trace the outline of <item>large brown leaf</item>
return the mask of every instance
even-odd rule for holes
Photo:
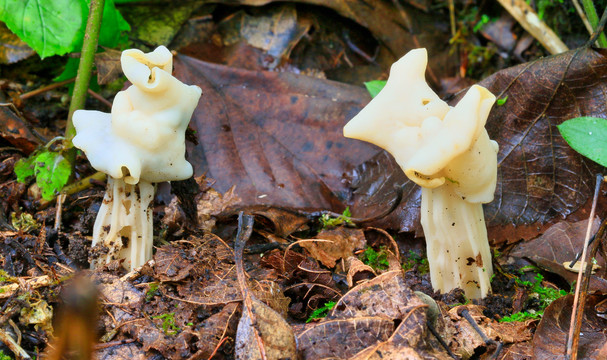
[[[573,303],[573,293],[555,300],[546,309],[532,341],[533,347],[534,358],[539,359],[553,359],[558,360],[567,358],[565,355],[571,315],[571,311]],[[607,320],[597,315],[595,307],[598,303],[605,300],[605,297],[600,295],[590,295],[585,304],[579,343],[578,359],[603,359],[607,357],[607,337],[604,331],[607,325]]]
[[[342,125],[360,110],[370,98],[362,88],[288,73],[256,72],[207,63],[180,55],[176,60],[176,72],[182,81],[200,86],[204,95],[194,114],[192,125],[196,129],[199,144],[190,150],[190,161],[194,164],[197,174],[205,173],[217,181],[214,187],[223,193],[235,184],[235,191],[244,204],[268,204],[280,206],[326,208],[341,210],[349,190],[342,180],[344,173],[377,151],[374,146],[343,138]]]
[[[594,183],[594,174],[599,168],[567,146],[555,126],[570,118],[581,116],[607,117],[607,100],[603,87],[607,74],[607,51],[588,48],[583,48],[503,70],[479,83],[507,102],[501,106],[495,106],[491,112],[486,126],[491,138],[496,140],[500,146],[497,190],[494,201],[484,208],[489,225],[513,224],[518,225],[544,223],[559,217],[566,217],[586,203],[591,194]],[[379,154],[352,173],[352,183],[355,187],[352,208],[352,212],[359,217],[374,212],[374,207],[394,197],[393,184],[406,184],[401,206],[390,216],[377,225],[405,231],[418,230],[419,202],[420,192],[400,174],[400,170],[391,156]],[[528,231],[524,237],[531,237],[538,232]],[[519,236],[501,232],[501,237]]]
[[[504,106],[494,106],[487,123],[487,129],[490,137],[497,140],[500,146],[498,157],[498,186],[494,201],[486,207],[486,217],[492,224],[525,224],[548,221],[558,215],[567,216],[584,204],[592,192],[596,167],[568,146],[559,133],[556,126],[566,120],[581,116],[607,117],[607,108],[604,84],[607,77],[607,51],[583,48],[500,71],[479,83],[486,87],[500,98],[508,98]]]

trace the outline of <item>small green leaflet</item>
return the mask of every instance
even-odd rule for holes
[[[386,81],[384,80],[374,80],[372,81],[366,82],[364,83],[368,91],[373,98],[378,95],[381,90],[382,90],[386,83]]]
[[[565,140],[574,150],[592,160],[603,166],[607,166],[607,119],[588,117],[581,117],[568,120],[557,126],[561,134]]]
[[[508,99],[508,96],[504,96],[506,97],[498,99],[497,100],[496,102],[497,106],[501,106],[505,104]]]
[[[59,153],[46,150],[34,154],[28,158],[21,159],[15,165],[14,170],[17,176],[17,181],[23,183],[32,176],[36,176],[36,182],[41,191],[42,198],[48,201],[52,200],[66,184],[71,174],[71,164]]]

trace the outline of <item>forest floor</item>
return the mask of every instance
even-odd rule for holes
[[[497,3],[456,1],[451,15],[448,1],[380,1],[371,8],[362,0],[331,0],[321,7],[315,1],[281,2],[256,7],[257,1],[241,1],[239,6],[197,1],[176,5],[162,1],[118,6],[131,27],[128,46],[150,51],[161,43],[176,51],[174,75],[187,84],[199,85],[204,92],[187,134],[188,159],[196,169],[193,179],[155,185],[153,260],[130,272],[118,261],[90,270],[92,228],[106,189],[101,177],[87,180],[95,171],[80,152],[71,181],[87,185],[45,201],[35,178],[17,179],[15,165],[38,149],[64,133],[71,87],[53,81],[66,65],[67,57],[40,58],[17,51],[8,29],[0,29],[4,49],[0,79],[0,251],[0,360],[41,358],[168,359],[300,358],[305,359],[548,359],[565,358],[577,274],[564,267],[583,249],[598,167],[571,150],[556,132],[556,125],[576,116],[607,117],[607,100],[602,83],[607,77],[607,52],[585,45],[589,36],[570,5],[536,2],[537,10],[570,50],[553,56]],[[342,127],[371,99],[363,83],[387,78],[391,64],[407,50],[425,46],[429,53],[427,81],[451,106],[470,85],[479,82],[499,98],[487,122],[487,133],[500,144],[498,189],[494,202],[485,207],[493,261],[492,291],[484,300],[468,299],[460,288],[443,295],[432,290],[425,244],[419,220],[420,192],[386,152],[363,142],[343,138]],[[603,244],[594,259],[600,270],[588,278],[589,284],[579,337],[581,359],[607,358],[607,285]],[[97,76],[85,108],[109,112],[111,99],[124,85],[117,49],[107,49],[96,58]],[[600,192],[592,233],[599,231],[607,209],[604,192]]]

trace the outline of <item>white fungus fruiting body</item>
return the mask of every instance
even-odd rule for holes
[[[390,152],[409,179],[422,186],[421,221],[427,245],[427,252],[433,288],[442,292],[447,292],[457,287],[461,287],[469,298],[485,297],[490,289],[492,266],[482,204],[492,201],[496,185],[498,144],[490,139],[484,127],[490,110],[496,97],[482,86],[472,86],[456,106],[452,108],[438,97],[426,83],[424,77],[427,61],[426,49],[415,49],[393,64],[386,86],[363,110],[344,127],[344,136],[371,142]]]
[[[151,204],[155,193],[152,183],[186,179],[193,175],[193,168],[185,159],[185,130],[201,95],[200,87],[186,85],[172,76],[172,53],[163,45],[149,54],[135,49],[123,51],[121,58],[122,70],[133,85],[116,95],[110,114],[97,111],[78,110],[74,113],[73,121],[77,134],[73,140],[74,145],[84,151],[94,168],[109,175],[108,188],[96,220],[93,233],[93,246],[97,246],[97,252],[102,255],[92,261],[93,265],[107,263],[114,259],[125,259],[125,267],[131,269],[142,265],[152,257],[152,217]]]

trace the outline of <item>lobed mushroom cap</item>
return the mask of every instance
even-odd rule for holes
[[[120,58],[124,73],[133,85],[116,95],[110,114],[94,111],[79,110],[74,113],[73,121],[77,134],[73,140],[74,145],[83,150],[94,168],[118,179],[124,177],[125,182],[132,184],[138,183],[141,178],[149,182],[180,180],[190,177],[193,172],[192,166],[185,159],[185,131],[201,94],[200,87],[185,85],[171,75],[172,67],[172,54],[162,46],[150,53],[144,53],[138,50],[125,50]]]

